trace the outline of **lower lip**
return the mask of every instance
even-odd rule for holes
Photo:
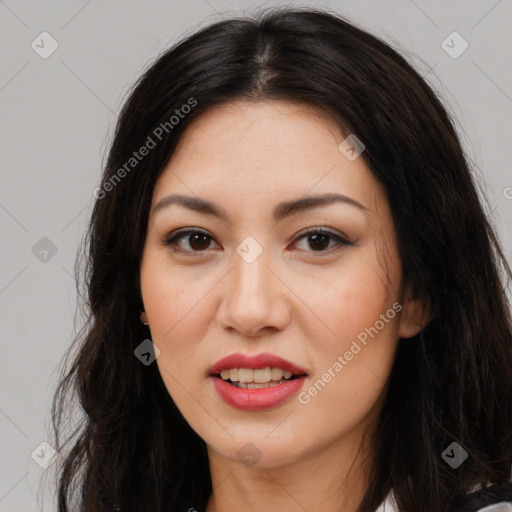
[[[249,410],[260,410],[273,408],[283,403],[299,390],[302,386],[305,380],[306,376],[302,376],[269,388],[251,389],[247,389],[236,387],[230,384],[218,377],[212,376],[209,378],[213,380],[213,384],[220,397],[229,405],[238,409]]]

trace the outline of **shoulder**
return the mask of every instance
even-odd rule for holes
[[[510,502],[501,502],[491,505],[487,506],[478,510],[478,512],[512,512],[512,503]]]
[[[478,489],[464,497],[454,510],[453,512],[512,512],[512,481],[502,485],[492,485]]]
[[[453,510],[453,512],[512,512],[512,481],[502,486],[491,486],[479,489],[467,495]],[[393,491],[390,491],[388,495],[375,512],[399,512],[394,499]]]

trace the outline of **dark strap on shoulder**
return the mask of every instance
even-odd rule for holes
[[[458,502],[452,512],[476,512],[482,508],[494,504],[502,502],[512,502],[512,482],[507,483],[499,486],[497,485],[493,485],[479,490],[467,495]]]

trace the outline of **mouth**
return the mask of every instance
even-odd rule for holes
[[[212,366],[208,372],[208,376],[211,380],[218,395],[229,405],[235,408],[254,411],[276,407],[286,401],[293,395],[297,393],[303,385],[308,375],[305,370],[284,359],[269,353],[265,353],[254,356],[249,356],[241,354],[233,354],[220,360]]]

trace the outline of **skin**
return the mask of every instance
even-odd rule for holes
[[[156,183],[141,267],[141,290],[152,339],[161,352],[156,361],[166,387],[186,420],[207,444],[213,490],[206,512],[241,511],[355,511],[364,493],[372,457],[372,439],[399,338],[415,336],[425,323],[425,309],[403,284],[393,222],[386,195],[361,158],[350,162],[337,147],[346,136],[328,119],[312,107],[277,101],[255,102],[236,101],[217,107],[198,117],[186,130],[173,156]],[[300,403],[296,394],[278,407],[262,411],[244,411],[233,408],[220,399],[207,376],[208,368],[220,358],[233,353],[274,353],[307,370],[308,376],[302,390],[306,390],[344,354],[362,331],[372,326],[397,302],[403,308],[306,404]],[[279,202],[329,192],[344,194],[363,204],[365,210],[340,202],[301,212],[277,222],[272,218],[272,208]],[[174,204],[153,213],[154,205],[173,192],[213,201],[229,213],[227,222]],[[172,231],[191,227],[205,232],[211,237],[197,241],[186,235],[176,244],[177,253],[163,242]],[[252,236],[264,250],[256,260],[248,264],[235,250],[247,236]],[[316,246],[309,236],[302,237],[305,228],[321,227],[351,242],[342,246],[334,236]],[[249,467],[237,454],[249,442],[256,446],[259,460]]]

